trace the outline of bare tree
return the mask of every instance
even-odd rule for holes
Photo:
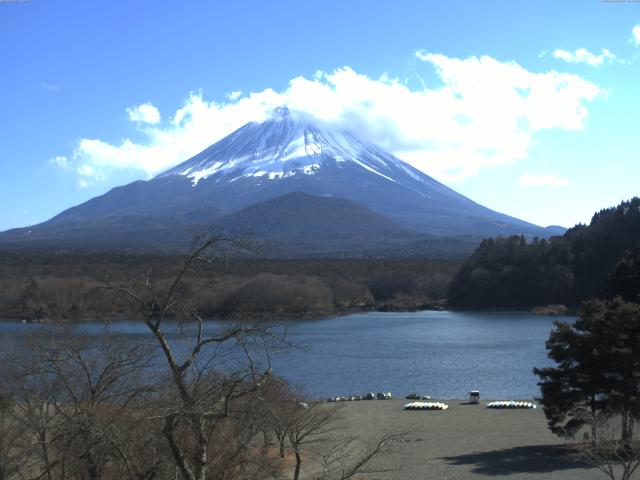
[[[24,452],[26,469],[31,473],[25,478],[44,478],[48,480],[61,479],[65,478],[64,459],[65,451],[56,447],[60,446],[62,417],[58,408],[60,388],[56,381],[42,374],[39,364],[32,364],[30,359],[22,357],[13,359],[12,363],[15,379],[11,387],[11,394],[15,401],[13,413],[15,422],[23,426],[23,440],[31,446]]]
[[[81,338],[61,339],[55,344],[43,350],[39,359],[43,374],[54,379],[61,388],[60,402],[52,405],[63,418],[60,428],[67,455],[66,468],[82,478],[97,479],[104,476],[105,469],[120,452],[113,446],[119,444],[118,428],[126,417],[131,417],[131,409],[136,409],[136,402],[153,390],[153,381],[144,381],[150,368],[150,354],[148,346],[137,344],[133,345],[117,344],[104,337],[99,337],[93,341]]]
[[[19,423],[15,421],[13,413],[15,406],[11,398],[0,390],[0,480],[9,480],[16,477],[21,471],[25,463],[25,434],[24,430]]]
[[[370,468],[372,461],[393,451],[395,442],[403,437],[406,433],[389,433],[372,442],[367,442],[362,448],[358,450],[358,438],[339,435],[342,408],[319,403],[314,403],[305,408],[299,408],[294,412],[290,412],[286,422],[287,437],[295,455],[296,461],[293,477],[294,480],[299,480],[302,464],[303,454],[307,454],[314,461],[318,468],[313,470],[309,478],[316,480],[347,480],[359,474],[366,475],[387,472],[396,468],[378,466]]]
[[[273,376],[265,387],[261,393],[261,401],[260,409],[257,413],[261,416],[260,420],[260,424],[263,431],[263,445],[269,446],[269,435],[274,434],[278,447],[278,454],[281,459],[285,459],[285,451],[287,444],[290,424],[293,418],[300,413],[301,405],[301,394],[293,388],[283,379]]]
[[[30,340],[28,346],[21,349],[23,354],[4,364],[11,365],[12,376],[0,384],[11,388],[11,406],[0,410],[11,413],[11,426],[21,427],[9,441],[11,459],[22,460],[22,478],[49,480],[111,478],[147,480],[164,478],[176,472],[176,464],[165,432],[167,415],[176,419],[172,438],[190,462],[198,450],[189,424],[180,418],[182,405],[171,375],[164,379],[153,374],[157,366],[157,347],[139,343],[115,342],[102,335],[92,338],[72,335],[68,330]],[[198,362],[191,374],[200,376],[188,384],[190,394],[201,403],[193,409],[219,409],[234,387],[237,393],[227,416],[221,415],[206,420],[206,441],[215,446],[207,452],[207,479],[216,480],[277,478],[281,467],[267,451],[253,451],[252,445],[259,432],[263,406],[261,395],[241,392],[258,392],[262,389],[249,380],[244,387],[236,375],[207,370]],[[0,429],[0,449],[9,438],[7,429]],[[251,348],[245,341],[244,347],[234,348],[236,352]]]
[[[590,439],[585,438],[585,442],[578,447],[577,459],[592,465],[597,468],[612,480],[629,480],[640,466],[640,430],[637,426],[637,421],[631,431],[628,425],[621,425],[616,415],[600,416],[597,422],[597,437]],[[622,435],[622,428],[626,428],[627,437]]]
[[[189,307],[180,290],[186,275],[199,261],[210,261],[212,250],[224,244],[244,248],[245,244],[215,234],[204,239],[198,248],[191,254],[163,292],[155,285],[150,271],[142,284],[136,287],[108,287],[127,297],[136,304],[141,318],[154,337],[162,353],[169,372],[168,394],[172,401],[164,406],[162,431],[168,443],[172,455],[183,480],[204,480],[208,474],[212,446],[216,447],[224,439],[214,436],[223,420],[234,416],[234,403],[260,390],[269,379],[270,344],[281,339],[262,326],[226,325],[212,331],[206,329],[204,320]],[[166,323],[171,319],[176,319],[188,334],[189,344],[180,346],[171,340]],[[266,368],[262,374],[258,372],[258,364]],[[255,362],[260,355],[262,362]],[[234,362],[237,368],[230,369]]]
[[[368,477],[375,474],[383,473],[399,469],[385,465],[370,467],[373,460],[395,452],[394,444],[407,433],[389,433],[384,435],[379,439],[366,445],[358,452],[357,437],[349,437],[339,436],[328,441],[321,450],[314,452],[314,459],[320,466],[320,472],[314,480],[346,480],[358,475],[364,475]]]
[[[12,357],[11,370],[14,379],[9,387],[14,404],[12,411],[14,422],[22,427],[23,457],[25,467],[21,477],[46,480],[73,478],[94,479],[104,477],[106,472],[131,463],[130,449],[123,448],[135,437],[141,444],[140,432],[145,431],[139,411],[144,398],[153,391],[153,382],[148,375],[150,358],[148,347],[112,341],[107,336],[100,336],[92,340],[65,330],[52,330],[49,335],[31,337],[22,349],[23,354]],[[148,463],[153,457],[149,450],[135,464],[141,467],[144,462],[147,471],[157,470]],[[143,470],[130,470],[125,478],[150,478]]]
[[[310,405],[307,409],[302,409],[296,412],[289,417],[286,425],[287,436],[296,458],[296,463],[293,478],[295,480],[299,480],[300,470],[302,465],[303,451],[310,450],[315,445],[326,440],[328,436],[336,426],[334,422],[338,417],[340,411],[339,407],[334,406],[328,407],[319,403]]]

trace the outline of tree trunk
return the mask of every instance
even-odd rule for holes
[[[298,448],[296,446],[295,450],[296,464],[293,480],[298,480],[300,472],[302,459]]]
[[[621,434],[623,443],[625,448],[631,448],[632,436],[632,429],[633,421],[630,417],[629,412],[626,408],[622,413],[622,417],[621,419],[622,423],[621,430],[622,430]]]
[[[163,429],[163,433],[168,442],[171,451],[177,466],[184,480],[196,480],[188,464],[184,454],[174,436],[174,419],[167,417],[165,420],[165,424]]]
[[[632,452],[634,447],[633,444],[634,438],[634,431],[633,433],[634,425],[634,418],[632,414],[627,413],[626,427],[627,429],[625,435],[625,448],[628,453]]]
[[[196,467],[195,470],[195,480],[205,480],[206,478],[208,457],[207,454],[208,438],[205,431],[205,420],[202,416],[198,416],[193,422],[194,431],[196,435],[195,456]]]
[[[598,419],[597,415],[596,398],[593,394],[591,401],[591,413],[592,417],[591,428],[591,445],[594,446],[597,444],[597,433],[598,425],[597,427]]]
[[[278,441],[279,447],[279,452],[280,458],[284,459],[285,457],[285,448],[286,434],[284,434],[276,433],[276,437]]]
[[[96,463],[90,451],[80,457],[84,462],[86,466],[86,472],[88,480],[98,480],[100,477],[100,468]]]
[[[46,471],[46,476],[47,480],[52,480],[51,463],[49,457],[47,442],[47,433],[45,428],[39,434],[39,439]]]

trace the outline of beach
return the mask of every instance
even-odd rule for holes
[[[373,467],[393,470],[359,478],[404,479],[402,480],[509,478],[514,480],[545,479],[581,480],[606,478],[601,472],[571,458],[571,444],[549,432],[542,409],[487,409],[485,400],[478,404],[468,404],[461,400],[448,400],[449,409],[442,411],[405,411],[402,406],[410,400],[393,400],[339,402],[342,413],[340,435],[358,436],[361,443],[376,439],[389,432],[407,432],[398,440],[393,442],[393,452],[376,460]],[[326,404],[328,409],[335,404]]]

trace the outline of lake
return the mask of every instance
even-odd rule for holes
[[[446,312],[424,311],[405,313],[364,313],[329,319],[290,321],[288,329],[288,340],[301,347],[276,356],[273,360],[273,372],[286,378],[313,398],[390,391],[397,397],[416,392],[443,399],[462,399],[473,389],[480,390],[482,399],[530,399],[539,392],[532,370],[535,366],[550,365],[544,345],[551,329],[554,318],[519,312]],[[0,334],[4,344],[16,336],[42,329],[42,325],[0,321]],[[110,330],[131,339],[148,335],[143,324],[131,321],[110,323]],[[88,323],[81,327],[87,334],[103,331],[104,323]]]

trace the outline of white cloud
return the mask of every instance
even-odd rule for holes
[[[127,138],[118,144],[113,144],[97,139],[81,139],[73,155],[77,160],[92,165],[98,170],[105,171],[111,168],[140,170],[150,177],[190,157],[249,121],[266,119],[269,113],[275,106],[284,104],[285,98],[270,89],[259,93],[249,95],[236,102],[219,104],[205,101],[201,93],[192,93],[180,108],[175,113],[166,127],[159,127],[146,125],[138,127],[146,135],[147,141],[143,143],[135,143]]]
[[[605,92],[598,86],[576,75],[554,71],[532,72],[513,62],[502,62],[488,56],[459,59],[421,51],[416,53],[417,58],[435,68],[441,84],[412,89],[397,79],[387,77],[371,78],[346,67],[328,73],[318,72],[310,79],[298,77],[291,80],[287,89],[279,93],[270,89],[219,102],[205,100],[201,92],[192,93],[166,124],[159,126],[132,119],[146,138],[142,143],[126,139],[118,143],[109,143],[99,139],[82,139],[73,154],[74,163],[90,165],[96,172],[105,173],[110,169],[134,169],[151,176],[187,159],[246,123],[265,120],[274,108],[286,104],[291,111],[301,112],[354,131],[378,144],[427,173],[445,181],[459,180],[477,173],[480,169],[507,164],[526,158],[536,133],[545,129],[578,130],[584,128],[588,103]]]
[[[590,52],[584,48],[580,48],[572,52],[571,51],[560,49],[553,50],[553,56],[554,58],[563,60],[569,63],[584,63],[590,66],[597,67],[604,63],[613,61],[616,57],[616,55],[604,48],[599,55]]]
[[[241,96],[242,92],[243,91],[234,91],[226,95],[226,96],[229,100],[234,101],[238,99]]]
[[[59,167],[65,169],[69,167],[69,161],[67,157],[65,156],[59,155],[50,159],[49,162],[50,163]]]
[[[632,42],[636,45],[640,45],[640,24],[638,24],[633,27],[632,32]]]
[[[94,168],[91,165],[87,164],[83,164],[78,167],[77,172],[81,175],[85,177],[91,177],[95,176],[96,172]]]
[[[539,174],[534,173],[526,172],[519,179],[519,184],[525,186],[545,186],[556,187],[565,186],[569,183],[567,179],[562,178],[553,173]]]
[[[129,116],[130,121],[138,123],[156,124],[160,122],[161,119],[159,110],[153,105],[149,102],[148,102],[133,108],[127,108],[126,110]]]
[[[78,188],[86,188],[93,185],[97,182],[101,181],[105,179],[105,174],[100,170],[88,163],[83,163],[74,168],[78,176]]]

